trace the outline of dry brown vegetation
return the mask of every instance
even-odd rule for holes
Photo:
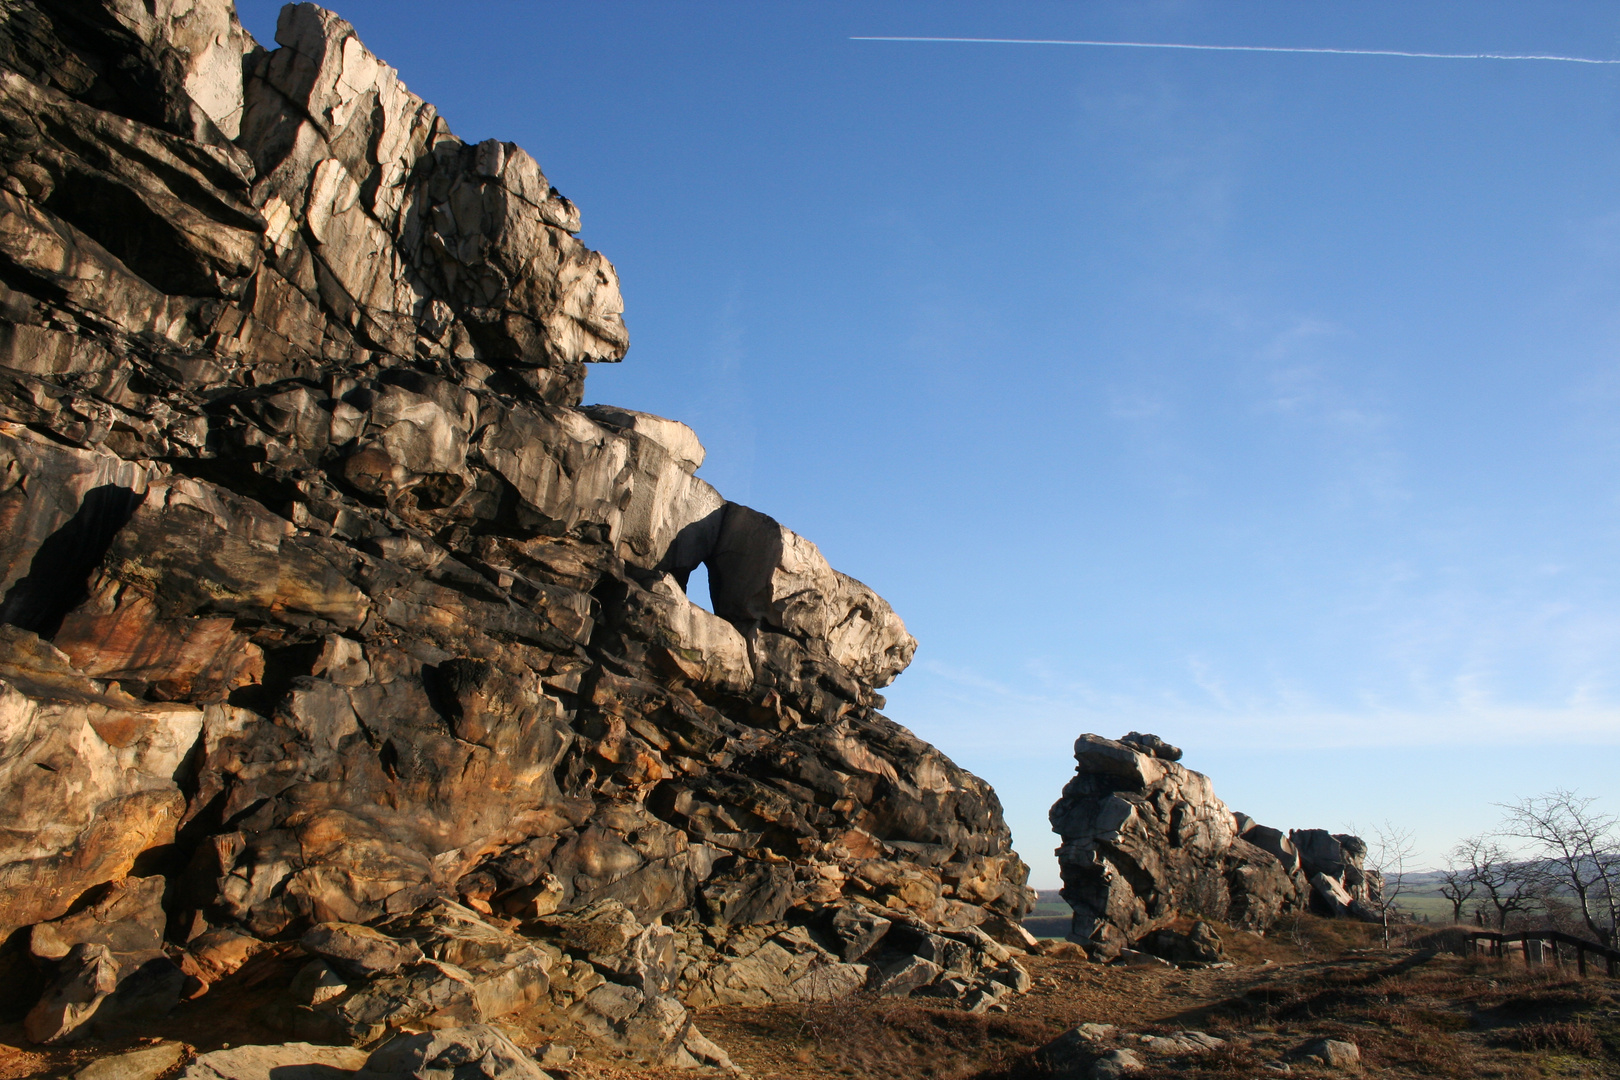
[[[979,1018],[921,1003],[859,1000],[813,1007],[709,1010],[698,1021],[755,1078],[886,1080],[902,1076],[947,1080],[1028,1080],[1051,1077],[1033,1051],[1078,1022],[1111,1023],[1130,1033],[1161,1034],[1195,1028],[1228,1040],[1220,1052],[1151,1061],[1141,1080],[1277,1076],[1267,1063],[1287,1062],[1298,1077],[1345,1076],[1292,1057],[1300,1046],[1320,1036],[1355,1042],[1363,1054],[1364,1077],[1534,1077],[1609,1078],[1620,1076],[1620,983],[1600,976],[1578,979],[1572,965],[1556,968],[1471,959],[1434,948],[1461,940],[1455,933],[1425,934],[1427,948],[1375,948],[1378,928],[1306,917],[1263,938],[1239,932],[1223,933],[1233,968],[1193,970],[1103,968],[1075,959],[1032,957],[1028,964],[1037,985],[1004,1015]]]
[[[1328,1037],[1355,1042],[1363,1054],[1362,1076],[1412,1078],[1568,1077],[1594,1080],[1620,1076],[1620,981],[1576,975],[1572,964],[1559,968],[1463,957],[1433,947],[1457,942],[1455,933],[1417,939],[1430,948],[1375,949],[1376,927],[1306,918],[1263,937],[1232,931],[1222,932],[1233,967],[1204,970],[1100,967],[1072,957],[1040,956],[1027,961],[1035,986],[1003,1013],[975,1016],[918,999],[902,1001],[865,998],[823,1004],[703,1010],[696,1021],[754,1080],[1028,1080],[1051,1077],[1033,1051],[1068,1028],[1083,1022],[1111,1023],[1130,1034],[1162,1034],[1196,1028],[1228,1041],[1217,1053],[1152,1059],[1141,1080],[1280,1076],[1266,1065],[1287,1060],[1295,1077],[1341,1076],[1289,1056],[1309,1039]],[[265,956],[151,1033],[211,1050],[225,1042],[278,1041],[280,1037],[256,1024],[256,1012],[297,959]],[[581,1037],[556,1030],[553,1018],[538,1013],[510,1018],[520,1043],[558,1038],[580,1048],[583,1058],[555,1074],[567,1080],[695,1077],[694,1073],[639,1068],[624,1059],[593,1052]],[[0,1030],[0,1078],[64,1075],[106,1046],[37,1053],[23,1049],[17,1029]]]

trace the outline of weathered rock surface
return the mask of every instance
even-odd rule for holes
[[[182,1075],[180,1080],[471,1080],[550,1080],[533,1058],[496,1027],[477,1024],[396,1036],[370,1053],[349,1047],[316,1045],[300,1042],[230,1048],[199,1055]]]
[[[916,644],[881,596],[830,566],[815,545],[761,512],[729,502],[696,475],[705,451],[684,424],[609,406],[581,407],[585,363],[620,360],[628,345],[614,267],[579,240],[580,214],[513,143],[466,144],[332,13],[306,3],[285,8],[270,50],[243,31],[228,1],[10,0],[0,6],[0,800],[0,931],[41,1039],[204,994],[267,941],[302,941],[312,959],[289,991],[285,1017],[294,1037],[376,1040],[402,1025],[468,1025],[546,1002],[653,1060],[689,1063],[723,1058],[689,1023],[684,1000],[803,1000],[851,992],[898,965],[939,971],[916,988],[978,1006],[1020,982],[1010,944],[1032,899],[993,791],[877,710]],[[687,599],[685,581],[707,566],[714,612]]]
[[[366,1064],[369,1054],[351,1047],[317,1045],[299,1042],[273,1045],[252,1045],[222,1049],[198,1055],[181,1075],[181,1080],[345,1080]]]
[[[1297,1049],[1295,1056],[1305,1061],[1332,1069],[1351,1069],[1360,1065],[1361,1059],[1359,1047],[1352,1042],[1327,1038],[1318,1038],[1307,1043]]]
[[[1058,849],[1064,897],[1075,912],[1070,939],[1084,945],[1096,959],[1112,959],[1128,946],[1177,962],[1218,962],[1221,943],[1202,921],[1188,933],[1167,928],[1182,915],[1219,920],[1244,928],[1265,930],[1283,914],[1309,907],[1324,914],[1371,917],[1378,898],[1378,880],[1361,867],[1367,846],[1357,838],[1310,829],[1285,835],[1230,811],[1216,795],[1208,778],[1179,764],[1181,751],[1156,736],[1133,732],[1118,742],[1087,733],[1075,742],[1076,771],[1049,815],[1063,843]]]
[[[156,1045],[139,1048],[93,1061],[72,1073],[72,1080],[158,1080],[186,1058],[187,1049],[183,1044],[175,1042],[163,1042]]]
[[[1113,1025],[1086,1023],[1068,1030],[1039,1049],[1035,1057],[1047,1074],[1062,1080],[1111,1080],[1143,1069],[1146,1064],[1139,1055],[1145,1055],[1162,1069],[1176,1059],[1194,1058],[1220,1049],[1226,1044],[1223,1040],[1198,1031],[1179,1031],[1166,1035],[1133,1034],[1121,1032]]]
[[[478,1077],[490,1080],[550,1080],[533,1059],[498,1029],[485,1025],[466,1027],[397,1037],[373,1053],[357,1075],[355,1080],[457,1080],[462,1077]]]

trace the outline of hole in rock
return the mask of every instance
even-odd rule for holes
[[[689,600],[708,611],[713,612],[713,605],[710,587],[708,569],[705,564],[699,564],[691,571],[686,583],[686,594]]]
[[[53,638],[67,613],[87,599],[89,578],[103,560],[116,534],[128,521],[145,496],[130,489],[108,484],[88,490],[76,514],[41,543],[32,559],[27,575],[16,582],[0,604],[0,622],[16,625],[48,639]]]

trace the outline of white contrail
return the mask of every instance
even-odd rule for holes
[[[898,36],[852,36],[849,40],[864,41],[1056,45],[1186,50],[1324,54],[1439,59],[1474,59],[1520,61],[1551,61],[1601,65],[1620,64],[1620,59],[1600,59],[1552,55],[1521,55],[1488,53],[1454,54],[1387,50],[1169,43],[1087,40],[1027,39]]]

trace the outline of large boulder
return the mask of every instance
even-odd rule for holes
[[[271,1045],[247,1045],[220,1049],[198,1055],[180,1076],[180,1080],[343,1080],[365,1065],[370,1055],[353,1047],[314,1045],[304,1041]]]
[[[1356,837],[1306,829],[1287,834],[1230,811],[1215,794],[1209,778],[1178,763],[1182,752],[1157,736],[1133,732],[1118,741],[1085,734],[1075,742],[1076,772],[1051,810],[1051,825],[1063,840],[1058,850],[1064,898],[1075,912],[1070,936],[1098,959],[1111,959],[1128,946],[1177,959],[1208,962],[1216,951],[1164,928],[1183,915],[1264,931],[1282,915],[1308,907],[1322,914],[1372,918],[1379,900],[1377,875],[1362,869],[1366,845]]]

